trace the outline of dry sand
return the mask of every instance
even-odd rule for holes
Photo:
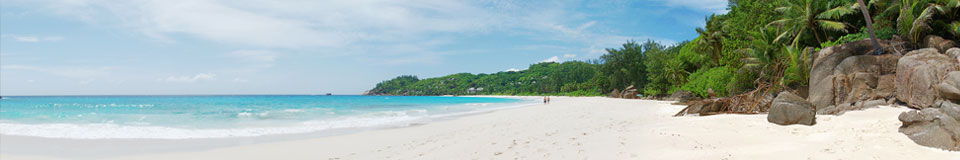
[[[187,152],[153,153],[100,157],[110,159],[396,159],[896,159],[960,159],[960,153],[919,146],[897,131],[901,123],[896,119],[899,113],[908,109],[901,107],[885,107],[849,112],[841,116],[818,116],[816,126],[780,126],[766,122],[766,115],[731,115],[670,117],[684,107],[660,101],[630,100],[602,98],[576,98],[554,97],[552,104],[504,110],[410,127],[370,131],[346,135],[224,147]],[[69,159],[77,157],[48,157],[33,155],[8,155],[0,155],[0,159]]]

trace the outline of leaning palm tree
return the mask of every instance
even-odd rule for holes
[[[857,0],[859,5],[859,7],[864,17],[865,21],[867,25],[868,32],[870,36],[872,43],[874,46],[874,54],[877,55],[882,54],[883,52],[878,42],[877,37],[874,31],[873,23],[867,6],[864,2],[863,0]]]
[[[769,23],[768,26],[778,26],[783,28],[783,32],[777,37],[777,41],[781,41],[788,38],[793,38],[791,45],[797,45],[804,34],[811,32],[815,37],[818,43],[822,43],[826,35],[820,36],[822,31],[825,34],[827,30],[847,32],[847,24],[836,20],[843,16],[854,13],[853,7],[839,4],[838,2],[829,1],[805,0],[786,0],[782,6],[775,9],[782,14],[784,18]]]

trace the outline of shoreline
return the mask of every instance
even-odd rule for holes
[[[332,158],[353,159],[507,159],[511,158],[534,159],[709,159],[727,158],[742,159],[866,159],[870,158],[889,159],[946,159],[960,157],[960,152],[951,152],[918,145],[896,130],[901,123],[895,119],[899,113],[909,109],[902,107],[884,107],[849,112],[841,116],[818,116],[816,126],[781,126],[766,122],[765,115],[718,115],[702,117],[671,117],[685,106],[670,105],[671,101],[631,100],[594,97],[564,97],[552,96],[552,104],[505,109],[412,126],[363,131],[351,134],[246,144],[231,146],[161,152],[132,153],[119,155],[88,155],[80,157],[49,155],[49,150],[37,151],[48,155],[3,153],[3,159],[243,159],[324,159]],[[50,143],[38,143],[30,138],[3,136],[5,153],[13,146],[6,146],[11,141],[29,141],[52,148]],[[117,144],[132,150],[151,145],[134,139],[130,144]],[[193,144],[180,144],[185,148],[216,143],[199,140]],[[69,150],[86,146],[63,141],[72,145],[62,146],[56,150]]]
[[[91,123],[85,124],[63,123],[17,123],[13,121],[0,121],[0,128],[6,128],[0,132],[1,136],[12,136],[74,140],[176,140],[209,139],[249,138],[266,137],[276,137],[284,135],[321,135],[326,136],[347,134],[362,131],[404,127],[452,119],[499,110],[523,107],[537,104],[534,99],[527,97],[496,97],[502,99],[514,100],[514,102],[496,102],[466,103],[437,105],[441,107],[469,107],[473,109],[453,111],[438,110],[433,114],[412,115],[408,112],[424,112],[428,110],[419,108],[383,111],[393,113],[399,113],[401,117],[370,117],[371,114],[378,114],[374,112],[348,116],[340,118],[316,119],[308,119],[297,123],[262,126],[223,128],[184,128],[168,126],[133,125],[132,126],[109,123]],[[254,114],[265,114],[272,111],[263,111]],[[342,126],[337,124],[351,124],[353,125]],[[302,112],[301,108],[293,112]],[[285,110],[281,112],[290,112]]]

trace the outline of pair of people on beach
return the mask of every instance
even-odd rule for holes
[[[543,100],[544,104],[548,104],[550,101],[550,97],[549,96],[545,96]]]

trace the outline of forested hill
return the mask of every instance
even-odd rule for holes
[[[494,95],[531,95],[552,94],[559,95],[563,94],[570,95],[600,95],[599,89],[594,85],[598,65],[579,61],[571,61],[562,63],[548,62],[533,64],[527,70],[499,72],[492,74],[482,74],[460,73],[439,77],[423,79],[419,79],[415,76],[402,76],[379,83],[376,87],[368,92],[369,95]]]

